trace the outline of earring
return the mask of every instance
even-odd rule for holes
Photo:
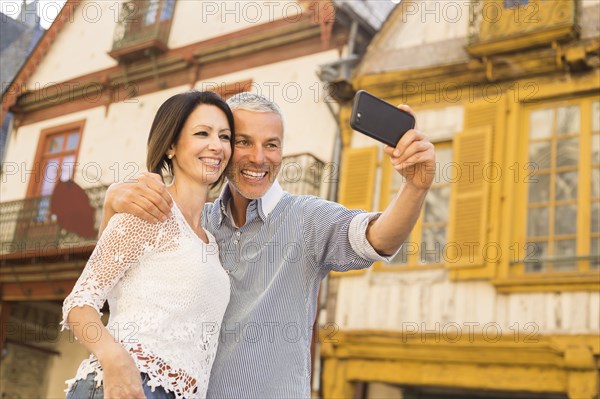
[[[171,160],[174,156],[174,154],[167,154],[168,159]]]

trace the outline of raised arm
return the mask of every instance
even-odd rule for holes
[[[157,174],[146,172],[134,179],[113,184],[109,187],[106,193],[104,202],[102,222],[99,231],[99,236],[101,235],[112,216],[117,213],[129,213],[138,217],[150,223],[156,223],[164,220],[171,215],[172,199],[168,193],[161,177]]]
[[[390,255],[395,253],[409,236],[419,216],[426,195],[432,184],[435,174],[435,153],[433,144],[427,139],[425,135],[414,128],[406,133],[397,144],[396,148],[386,146],[384,152],[388,155],[395,170],[405,178],[405,182],[397,194],[379,218],[370,222],[366,233],[367,239],[374,249],[381,255]],[[402,105],[400,108],[414,115],[413,111],[408,106]]]

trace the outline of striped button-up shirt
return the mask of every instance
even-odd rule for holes
[[[246,225],[236,228],[228,208],[231,193],[228,186],[214,204],[207,204],[203,216],[205,226],[215,237],[219,246],[221,261],[231,280],[231,298],[221,327],[219,346],[211,374],[207,397],[212,398],[310,398],[311,349],[312,327],[316,314],[318,289],[323,278],[331,271],[344,271],[369,267],[373,261],[391,259],[378,255],[366,239],[366,229],[369,222],[380,214],[347,209],[339,204],[311,196],[299,196],[285,193],[277,181],[264,196],[250,202],[246,215]]]

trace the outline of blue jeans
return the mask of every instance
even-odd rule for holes
[[[72,385],[67,394],[66,399],[103,399],[103,385],[96,387],[96,383],[94,380],[96,373],[89,373],[85,379],[78,380]],[[153,393],[147,383],[150,377],[145,373],[141,373],[143,390],[147,399],[174,399],[175,397],[173,393],[169,393],[163,387],[156,387]]]

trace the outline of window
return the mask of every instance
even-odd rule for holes
[[[599,267],[600,248],[598,244],[600,237],[599,219],[600,207],[600,126],[600,102],[585,100],[542,105],[531,110],[527,116],[528,166],[533,172],[526,186],[526,241],[522,259],[525,273],[554,272],[585,272]]]
[[[421,263],[440,263],[443,250],[447,242],[447,228],[449,213],[450,181],[445,177],[446,167],[452,162],[452,149],[448,143],[444,145],[439,145],[436,154],[438,165],[434,182],[426,198],[422,217],[421,230]]]
[[[174,13],[175,0],[129,0],[122,4],[121,14],[115,30],[112,49],[108,54],[119,61],[128,62],[146,58],[150,55],[156,55],[161,54],[168,50],[168,41]]]
[[[67,181],[73,179],[76,162],[81,136],[83,126],[83,122],[78,122],[42,132],[39,145],[34,168],[36,172],[31,179],[28,192],[28,197],[40,197],[35,217],[36,221],[44,221],[48,218],[50,198],[55,186],[58,181]]]
[[[443,263],[448,234],[449,209],[451,185],[451,175],[453,152],[451,142],[435,143],[436,151],[436,175],[432,186],[426,198],[421,215],[410,236],[391,263],[398,266],[418,267],[424,265],[434,265]],[[383,194],[383,208],[401,187],[403,179],[399,173],[395,172],[391,166],[387,164],[386,178],[390,180],[389,188]],[[379,268],[390,269],[386,265]]]
[[[528,0],[504,0],[504,8],[514,8],[519,6],[528,4]]]
[[[8,134],[11,124],[13,117],[13,113],[7,112],[4,120],[0,128],[0,165],[3,163],[6,152],[8,141]],[[2,166],[0,166],[0,171],[2,170]]]
[[[167,21],[170,27],[170,22],[173,16],[174,6],[174,0],[152,0],[142,1],[138,0],[128,2],[124,4],[128,14],[125,15],[126,30],[125,33],[126,36],[134,36],[146,39],[151,37],[155,33],[155,29],[159,29],[160,23]]]
[[[174,0],[168,0],[164,1],[158,0],[150,0],[146,2],[138,2],[138,7],[140,7],[140,11],[143,15],[143,25],[146,26],[155,24],[156,22],[169,20],[172,19],[174,6]],[[157,17],[159,14],[159,8],[160,10],[160,17],[157,21]]]

